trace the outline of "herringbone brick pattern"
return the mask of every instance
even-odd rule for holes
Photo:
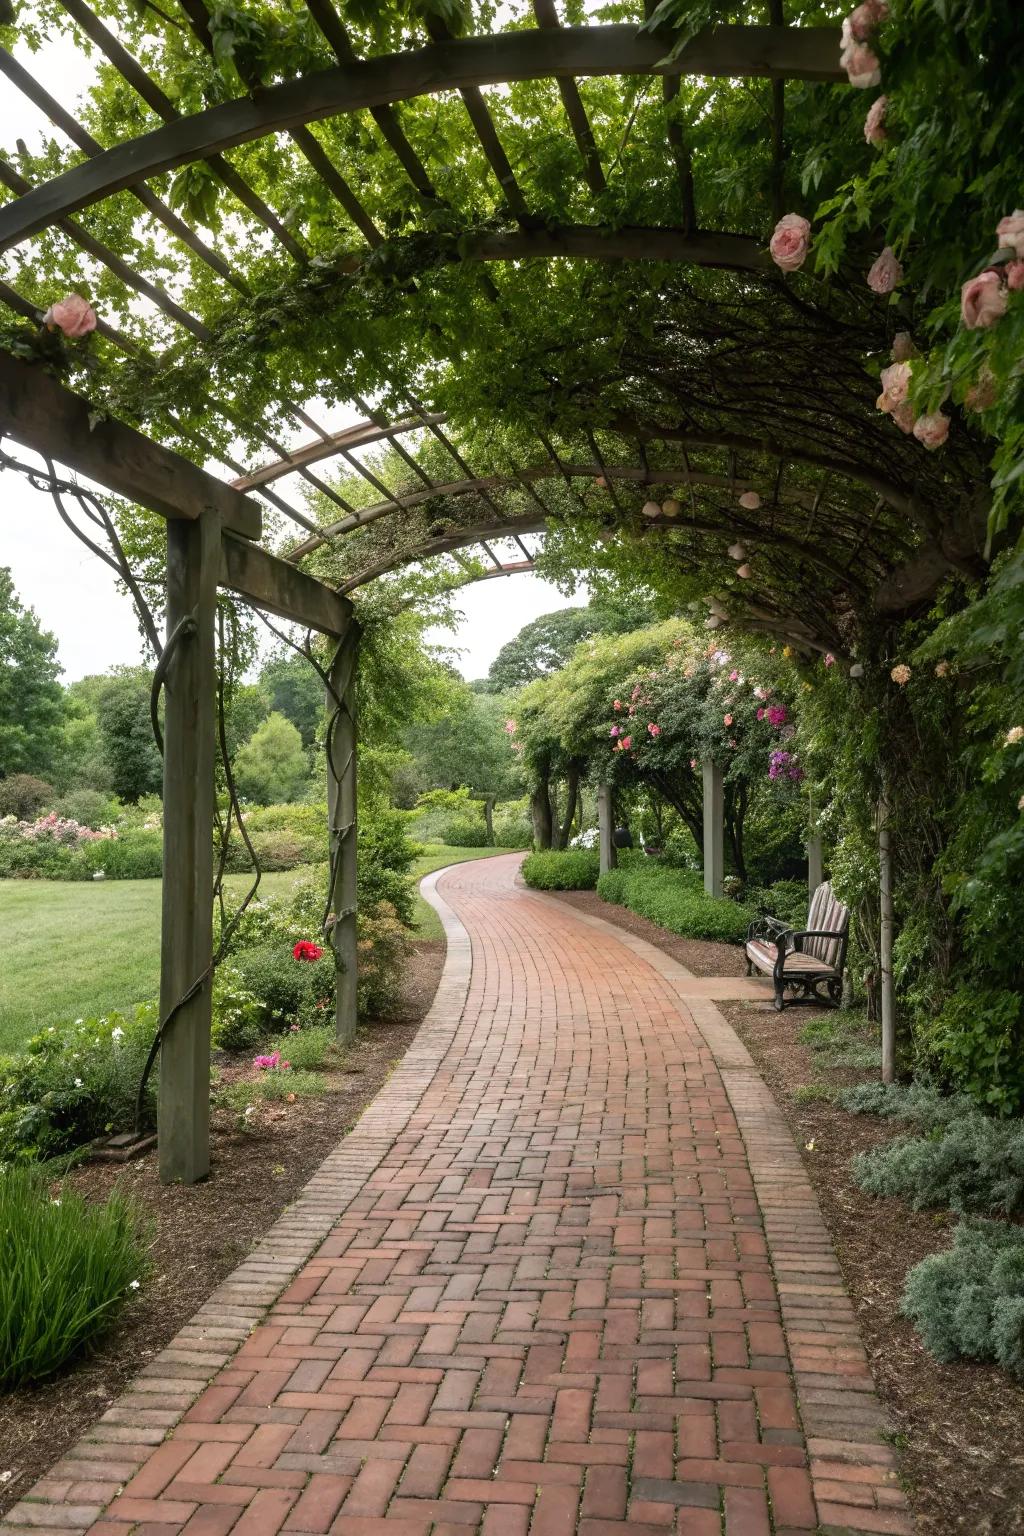
[[[323,1243],[196,1399],[194,1362],[175,1380],[173,1349],[149,1370],[163,1373],[164,1408],[126,1408],[115,1435],[85,1443],[12,1513],[13,1531],[86,1529],[103,1536],[547,1536],[792,1536],[817,1530],[911,1533],[853,1317],[814,1199],[777,1110],[705,988],[686,1003],[687,973],[654,950],[516,885],[514,859],[460,866],[440,886],[472,940],[471,968],[462,934],[450,927],[453,975],[441,1006],[465,1005],[429,1033],[395,1093],[390,1133],[376,1116],[377,1164],[354,1185]]]

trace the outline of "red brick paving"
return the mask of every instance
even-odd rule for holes
[[[3,1536],[87,1532],[102,1536],[652,1536],[793,1536],[814,1531],[913,1533],[849,1301],[800,1158],[760,1076],[711,998],[751,994],[748,981],[697,984],[677,963],[634,937],[517,886],[515,858],[461,865],[440,881],[450,952],[441,991],[411,1051],[356,1128],[252,1255],[73,1451],[7,1515]]]

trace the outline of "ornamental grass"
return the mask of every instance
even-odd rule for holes
[[[68,1190],[53,1198],[48,1180],[35,1168],[9,1166],[0,1171],[0,1391],[8,1391],[53,1375],[77,1355],[93,1346],[139,1287],[147,1265],[148,1232],[136,1205],[115,1190],[103,1204],[91,1204]]]

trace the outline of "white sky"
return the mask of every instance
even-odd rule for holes
[[[74,538],[60,521],[48,496],[31,488],[19,475],[0,473],[0,564],[10,567],[19,599],[35,609],[43,626],[56,634],[66,683],[121,663],[138,661],[143,653],[132,603],[117,590],[112,573]],[[459,606],[466,618],[454,638],[447,631],[435,637],[461,650],[460,668],[469,680],[484,675],[501,646],[533,618],[555,609],[588,600],[584,590],[569,600],[533,574],[488,581],[459,594]],[[57,39],[33,57],[23,47],[15,50],[57,99],[73,108],[87,83],[82,59],[68,38]],[[5,77],[0,77],[0,142],[10,154],[18,137],[34,146],[44,134],[61,136]],[[282,493],[299,504],[294,476],[281,483]],[[333,429],[348,423],[341,419],[324,423]]]

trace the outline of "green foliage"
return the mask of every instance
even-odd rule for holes
[[[299,730],[281,714],[276,712],[269,715],[237,754],[234,766],[236,784],[241,795],[264,806],[298,799],[309,778],[310,766]]]
[[[211,1043],[214,1047],[232,1053],[254,1050],[264,1042],[268,1032],[266,1010],[261,999],[231,959],[227,957],[215,970],[213,982]]]
[[[83,825],[96,830],[115,824],[123,809],[115,798],[96,789],[83,787],[67,791],[53,802],[53,808],[60,817],[74,820]]]
[[[956,1229],[952,1249],[928,1256],[909,1272],[902,1300],[903,1313],[913,1320],[926,1348],[942,1362],[962,1357],[983,1361],[994,1361],[1016,1377],[1024,1380],[1024,1229],[1014,1224],[975,1220],[962,1222]]]
[[[519,802],[496,810],[493,821],[495,847],[516,850],[531,848],[533,841],[533,831],[525,802]]]
[[[323,728],[325,717],[325,692],[318,674],[305,658],[293,653],[273,657],[265,663],[260,673],[260,687],[267,699],[270,710],[281,714],[298,729],[304,747],[310,748]]]
[[[8,836],[0,828],[0,877],[37,878],[72,881],[90,880],[100,870],[108,880],[159,878],[162,866],[162,835],[159,831],[129,830],[112,839],[106,838],[91,842],[68,844],[48,838],[24,839]]]
[[[23,1053],[0,1059],[0,1162],[44,1159],[72,1150],[101,1135],[132,1129],[138,1084],[157,1025],[156,1005],[140,1005],[131,1016],[113,1013],[48,1028],[31,1039]],[[155,1073],[147,1084],[147,1115],[152,1120],[155,1103]]]
[[[334,1028],[332,1025],[313,1025],[307,1028],[294,1028],[269,1042],[268,1053],[280,1052],[282,1060],[287,1060],[296,1072],[315,1072],[339,1065],[343,1054],[338,1045]]]
[[[714,940],[739,944],[745,940],[748,926],[757,914],[753,909],[723,898],[710,897],[703,889],[700,875],[680,870],[635,864],[622,866],[601,876],[597,884],[598,893],[604,900],[624,906],[664,928],[688,938]]]
[[[262,1103],[289,1102],[297,1099],[321,1097],[327,1090],[327,1083],[322,1074],[308,1069],[284,1070],[270,1069],[262,1071],[257,1070],[243,1079],[215,1086],[211,1102],[215,1107],[236,1113],[242,1128],[246,1127],[254,1110]]]
[[[307,1024],[319,1021],[333,1001],[335,982],[335,966],[332,950],[326,949],[322,958],[313,962],[296,960],[288,944],[270,943],[262,946],[240,950],[232,954],[231,963],[244,992],[256,1000],[260,1027],[265,1038],[291,1023]]]
[[[401,813],[376,806],[373,813],[363,818],[359,827],[357,862],[357,891],[360,910],[366,914],[372,913],[381,903],[387,903],[403,923],[410,924],[412,920],[414,892],[410,871],[422,849],[406,835],[407,820]]]
[[[959,1212],[978,1212],[991,1215],[1016,1216],[1024,1212],[1024,1122],[995,1120],[976,1112],[969,1112],[935,1127],[928,1135],[905,1138],[857,1155],[853,1164],[854,1178],[870,1194],[903,1197],[917,1209],[944,1206]]]
[[[583,849],[571,849],[563,851],[539,851],[529,854],[521,866],[522,877],[527,885],[539,890],[591,890],[597,888],[599,872],[599,856],[597,852]]]
[[[389,902],[381,901],[374,907],[360,912],[357,921],[358,976],[357,981],[357,1010],[360,1018],[373,1020],[391,1017],[399,1003],[406,960],[412,948],[407,929]]]
[[[487,828],[482,818],[464,819],[452,818],[444,822],[441,829],[441,839],[446,846],[457,847],[483,847],[488,846]]]
[[[26,609],[17,598],[9,568],[0,567],[0,779],[17,774],[38,774],[50,770],[57,749],[63,712],[56,637],[41,628],[33,609]]]
[[[940,1012],[933,1018],[919,1021],[916,1040],[918,1054],[943,1080],[995,1114],[1014,1115],[1024,1111],[1024,999],[1019,992],[978,988],[972,985],[960,987],[946,999]]]
[[[454,790],[462,786],[479,795],[507,798],[523,791],[522,769],[511,747],[505,727],[511,708],[510,700],[499,694],[474,692],[459,680],[452,679],[446,708],[433,720],[416,724],[405,736],[413,774],[419,790]]]
[[[162,784],[162,761],[153,736],[150,705],[151,676],[145,668],[117,668],[110,676],[101,680],[95,703],[97,722],[112,789],[119,798],[128,803],[136,802],[144,795],[161,792]]]
[[[88,1202],[66,1187],[54,1198],[47,1180],[34,1169],[0,1166],[0,1229],[4,1236],[4,1261],[0,1268],[0,1392],[50,1377],[90,1346],[109,1328],[147,1271],[146,1229],[137,1208],[117,1190],[102,1203]]]
[[[577,647],[585,640],[597,633],[622,633],[641,627],[653,619],[650,604],[635,603],[626,606],[592,602],[586,606],[567,608],[543,615],[524,626],[515,637],[503,646],[489,669],[487,683],[489,690],[497,693],[517,691],[538,678],[559,670],[567,665]]]
[[[809,894],[806,881],[794,880],[780,880],[767,887],[748,889],[745,896],[745,905],[753,908],[760,914],[775,917],[794,929],[800,929],[806,926],[809,907]]]
[[[16,773],[0,780],[0,817],[12,815],[19,820],[32,820],[48,803],[53,793],[52,787],[44,781],[30,774]]]
[[[323,862],[328,854],[328,816],[326,802],[282,804],[250,807],[243,812],[246,830],[255,850],[261,869],[268,871],[282,871]],[[238,834],[237,829],[233,829],[227,868],[234,870],[245,870],[251,867],[248,852]]]

